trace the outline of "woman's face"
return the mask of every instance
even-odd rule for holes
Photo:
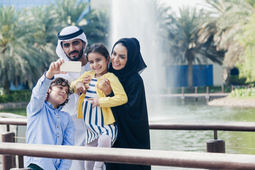
[[[127,51],[126,47],[121,44],[118,44],[114,47],[113,52],[111,56],[111,60],[113,69],[118,70],[120,70],[125,67],[125,66],[127,62]]]

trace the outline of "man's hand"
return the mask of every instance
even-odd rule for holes
[[[76,87],[77,93],[79,96],[83,93],[86,93],[86,89],[90,88],[82,82],[77,82]]]
[[[101,85],[97,85],[98,88],[103,91],[106,96],[109,96],[107,95],[111,94],[112,90],[110,83],[108,79],[104,78],[102,81],[101,80],[99,84]]]
[[[49,69],[46,74],[46,78],[51,79],[52,79],[55,74],[66,74],[67,72],[60,71],[60,67],[64,61],[63,59],[59,59],[55,62],[52,62],[50,65]]]

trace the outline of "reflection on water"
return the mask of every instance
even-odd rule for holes
[[[196,102],[193,100],[187,101],[187,99],[183,105],[180,100],[175,100],[167,98],[157,98],[148,96],[147,99],[149,118],[151,121],[155,121],[190,122],[214,122],[224,122],[229,121],[238,122],[251,122],[255,121],[255,108],[245,108],[223,107],[210,106],[206,105],[206,101],[203,100]],[[196,131],[174,130],[150,130],[151,138],[151,146],[153,150],[160,150],[185,151],[206,152],[206,142],[211,139],[213,139],[213,131]],[[218,131],[218,138],[224,140],[226,145],[226,153],[245,154],[255,154],[255,132],[240,132]],[[191,169],[189,168],[181,168],[159,167],[157,166],[152,168],[153,170],[168,169],[173,169],[177,170],[184,169]]]
[[[184,104],[181,103],[181,100],[175,100],[167,98],[159,98],[147,96],[147,101],[149,116],[150,121],[158,121],[187,122],[215,121],[220,122],[232,121],[234,122],[238,121],[243,122],[251,122],[255,121],[255,108],[244,108],[222,107],[210,106],[206,105],[206,101],[203,100],[196,102],[194,100],[190,101],[185,100]],[[213,139],[213,131],[196,131],[174,130],[151,130],[151,146],[153,150],[160,150],[183,151],[206,152],[206,142],[211,139]],[[255,154],[255,132],[240,132],[218,131],[218,138],[225,140],[226,146],[226,153],[245,154]],[[184,169],[190,169],[188,168],[179,168],[167,167],[153,166],[152,170],[171,169],[177,170]],[[23,110],[23,113],[25,113],[25,109],[16,109],[19,110]],[[12,111],[4,110],[7,112],[14,112]]]

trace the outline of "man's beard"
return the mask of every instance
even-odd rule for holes
[[[65,53],[68,59],[72,61],[79,61],[83,55],[84,48],[83,50],[83,47],[80,51],[80,52],[76,50],[69,53],[69,55],[68,55]],[[69,56],[73,53],[76,52],[78,53],[78,57],[73,58],[73,59],[69,57]]]

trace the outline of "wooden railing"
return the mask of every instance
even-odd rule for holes
[[[0,146],[0,154],[13,155],[23,155],[37,157],[43,157],[65,159],[84,160],[88,160],[110,162],[131,164],[154,165],[164,166],[179,167],[193,168],[216,169],[229,169],[233,170],[237,169],[246,170],[255,170],[255,155],[228,154],[216,153],[203,153],[193,152],[171,151],[153,150],[131,149],[107,148],[95,148],[75,146],[62,146],[25,144],[11,143],[2,143]]]
[[[227,131],[255,131],[255,122],[195,122],[191,123],[189,122],[160,122],[150,121],[149,124],[151,130],[213,130],[214,132],[214,138],[217,139],[217,132],[218,130]],[[0,124],[5,125],[6,125],[6,129],[8,133],[10,127],[8,126],[13,125],[26,125],[28,120],[24,119],[23,119],[3,118],[0,118]]]
[[[40,157],[45,157],[66,159],[89,160],[96,160],[108,162],[127,163],[133,164],[154,165],[179,167],[200,168],[219,169],[255,169],[255,155],[233,154],[207,153],[183,152],[151,150],[131,149],[99,148],[89,148],[73,146],[68,147],[66,146],[37,145],[33,145],[13,143],[2,143],[0,146],[0,154],[21,155]],[[251,122],[192,122],[194,123],[186,122],[155,122],[151,121],[149,124],[151,130],[212,130],[214,133],[214,139],[217,139],[217,130],[230,131],[255,131],[255,123]],[[26,125],[27,121],[26,119],[18,119],[0,118],[0,124],[7,125],[7,130],[9,125]]]

